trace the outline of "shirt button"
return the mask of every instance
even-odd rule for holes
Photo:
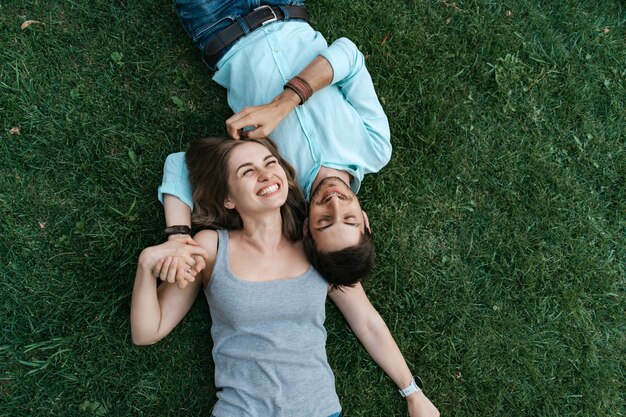
[[[277,48],[273,48],[274,52],[278,52],[280,50]]]

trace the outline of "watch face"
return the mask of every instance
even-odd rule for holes
[[[414,376],[414,379],[417,386],[421,389],[423,388],[423,383],[420,377],[418,376]]]

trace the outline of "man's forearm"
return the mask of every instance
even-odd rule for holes
[[[300,94],[289,88],[286,88],[269,103],[258,106],[246,107],[228,119],[226,125],[229,136],[235,139],[240,139],[241,137],[256,138],[268,136],[283,119],[301,103],[302,99]],[[313,94],[331,83],[333,79],[333,69],[329,62],[322,56],[318,56],[305,67],[297,76],[308,83]],[[254,129],[245,131],[243,129],[254,125]]]
[[[308,82],[313,92],[315,92],[329,85],[333,79],[333,68],[326,58],[322,56],[318,56],[305,67],[297,76]]]
[[[168,227],[176,225],[180,225],[191,226],[191,211],[188,205],[183,202],[178,198],[170,194],[166,194],[163,201],[166,225]]]
[[[327,86],[333,81],[333,69],[327,59],[322,56],[318,56],[305,67],[297,76],[307,82],[311,88],[312,92],[314,93]],[[286,88],[273,101],[278,102],[282,109],[280,117],[281,120],[300,103],[300,99],[293,90]]]

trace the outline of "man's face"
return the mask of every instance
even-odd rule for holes
[[[308,230],[316,244],[317,249],[322,252],[333,252],[358,244],[362,241],[365,227],[369,227],[367,218],[362,210],[357,197],[346,183],[337,177],[327,177],[318,184],[311,197],[309,207]]]

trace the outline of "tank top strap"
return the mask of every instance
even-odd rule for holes
[[[228,253],[229,239],[228,230],[222,229],[217,230],[218,237],[216,258],[211,277],[207,290],[216,279],[220,279],[229,268],[228,259]]]
[[[228,265],[228,251],[229,237],[228,230],[222,229],[217,230],[218,236],[218,246],[215,266],[217,267],[218,263],[222,264],[221,267]]]

